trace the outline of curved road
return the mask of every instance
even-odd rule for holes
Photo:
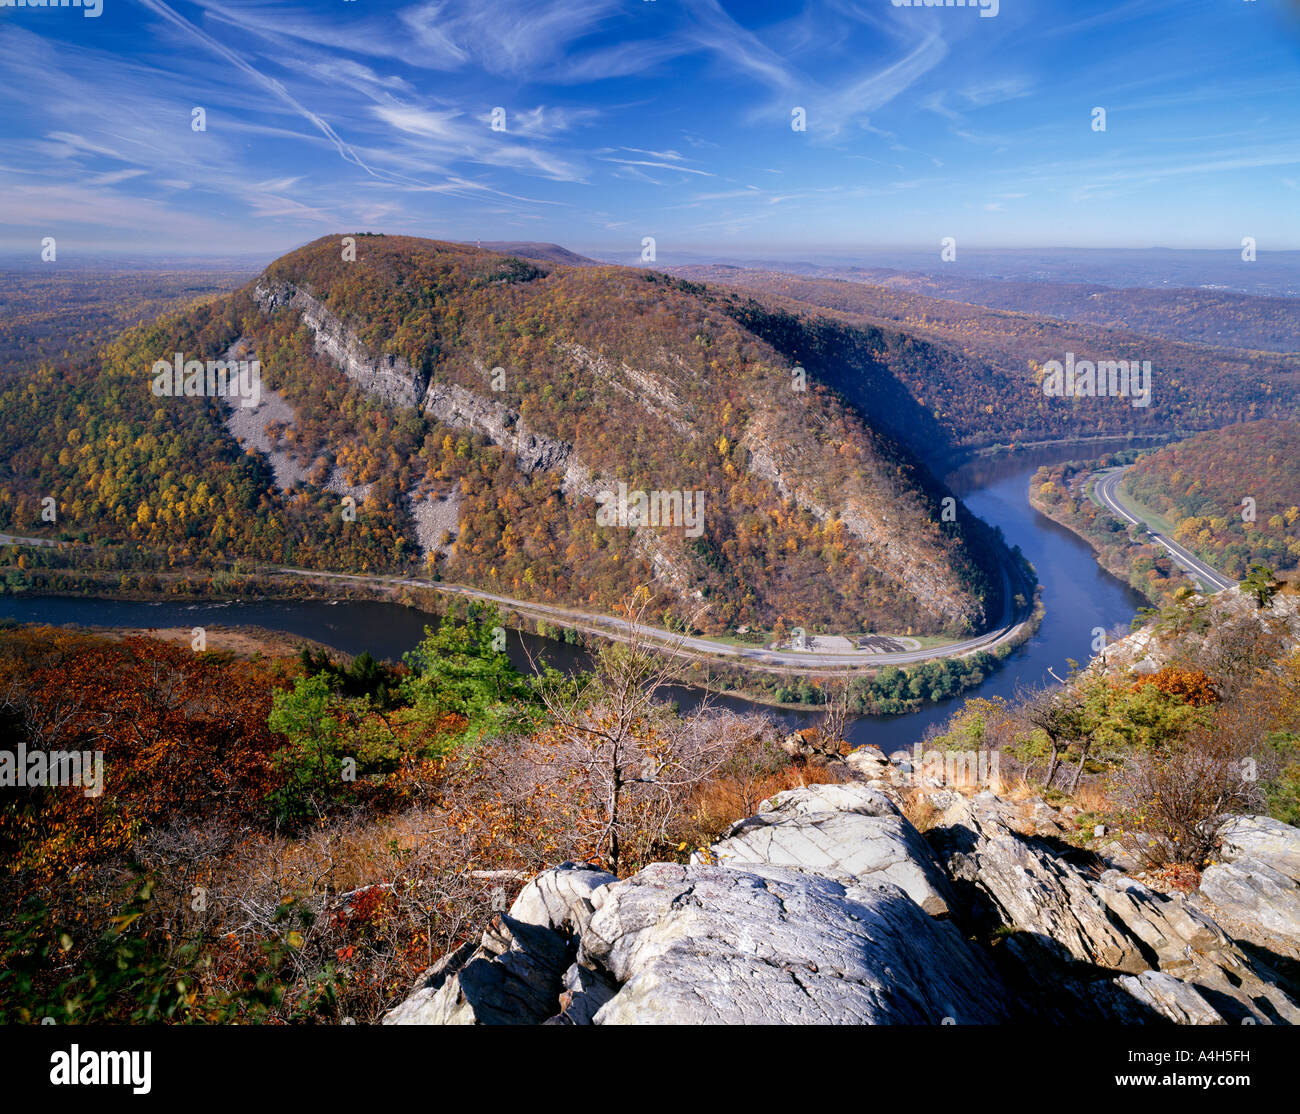
[[[1028,613],[1015,614],[1010,579],[1004,568],[1004,612],[999,628],[968,640],[928,649],[891,653],[824,654],[805,652],[774,651],[759,647],[736,646],[704,638],[677,634],[642,625],[640,631],[641,637],[662,643],[675,650],[734,657],[769,666],[799,667],[813,672],[829,666],[845,666],[871,670],[887,665],[913,664],[939,658],[965,656],[981,649],[989,649],[1014,637],[1028,618]],[[286,574],[421,588],[496,603],[525,615],[553,619],[575,628],[622,640],[635,625],[619,617],[578,611],[506,597],[463,586],[437,583],[418,579],[324,572],[283,567],[275,570]]]
[[[1218,573],[1177,543],[1153,530],[1120,501],[1118,486],[1125,472],[1132,466],[1128,465],[1114,470],[1094,473],[1093,489],[1101,504],[1119,519],[1141,527],[1155,543],[1165,548],[1180,567],[1194,576],[1211,594],[1236,585],[1236,582]]]
[[[1003,568],[1004,610],[997,629],[961,642],[921,650],[890,653],[823,654],[806,652],[774,651],[759,647],[736,646],[704,638],[681,635],[642,625],[641,636],[680,652],[738,658],[766,667],[798,668],[811,673],[829,667],[852,667],[871,671],[883,666],[912,664],[940,658],[966,656],[980,649],[991,649],[1014,638],[1031,614],[1031,606],[1016,614],[1012,600],[1015,593],[1006,567]],[[464,586],[432,582],[414,578],[339,573],[274,566],[270,571],[289,575],[423,589],[495,603],[533,618],[550,619],[583,631],[623,640],[632,632],[633,623],[618,617],[574,610],[507,597]],[[0,534],[0,544],[59,546],[77,544],[37,538]]]

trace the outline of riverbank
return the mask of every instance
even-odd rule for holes
[[[1009,596],[1001,627],[964,641],[897,652],[814,655],[777,651],[650,627],[639,628],[639,636],[655,641],[702,673],[701,687],[773,707],[790,708],[824,704],[830,687],[846,687],[853,710],[862,714],[897,714],[916,710],[929,701],[946,699],[981,683],[1009,654],[1032,636],[1043,615],[1034,569],[1009,550],[1005,584]],[[173,571],[76,568],[78,547],[40,547],[23,552],[9,567],[0,566],[0,592],[148,602],[190,600],[208,602],[263,600],[328,601],[338,598],[393,603],[435,616],[445,613],[449,599],[477,600],[499,609],[504,627],[586,646],[591,638],[626,640],[633,630],[625,620],[500,596],[463,585],[445,585],[409,577],[280,568],[219,570],[208,576],[195,569]],[[888,683],[876,685],[883,672]]]
[[[1097,471],[1130,463],[1136,452],[1124,451],[1089,461],[1072,461],[1039,467],[1029,484],[1028,501],[1034,509],[1083,540],[1092,550],[1099,565],[1112,575],[1126,582],[1152,606],[1162,606],[1172,601],[1181,589],[1196,591],[1198,587],[1165,551],[1134,535],[1127,524],[1118,520],[1091,495],[1090,486]]]
[[[928,704],[948,700],[981,684],[1036,632],[1045,612],[1037,596],[1029,617],[992,651],[976,650],[956,657],[922,662],[912,667],[883,666],[864,676],[861,672],[810,667],[799,669],[722,662],[699,653],[678,651],[692,666],[691,686],[701,691],[777,711],[799,711],[824,705],[832,693],[846,687],[850,708],[858,715],[898,715],[916,712]],[[122,595],[115,593],[72,595],[34,591],[9,594],[28,605],[24,621],[41,622],[39,601],[114,602],[144,608],[168,605],[192,610],[209,638],[208,649],[235,649],[241,657],[255,642],[277,636],[276,650],[293,653],[302,645],[328,649],[345,658],[355,653],[327,639],[285,634],[259,625],[229,627],[240,635],[229,648],[213,643],[213,632],[229,629],[199,619],[228,607],[310,604],[326,607],[365,603],[394,605],[410,612],[418,627],[435,622],[455,603],[443,594],[355,585],[343,598],[315,592],[276,595],[272,593],[236,601],[174,592],[162,600],[147,594]],[[598,642],[617,635],[570,626],[511,610],[500,611],[503,627],[521,636],[575,649],[590,657]],[[78,628],[103,633],[138,633],[189,644],[194,626],[107,626],[93,622],[94,611],[87,608]]]
[[[1126,583],[1101,569],[1088,543],[1030,507],[1025,494],[1036,466],[1088,451],[1070,452],[1066,449],[1004,455],[972,463],[947,476],[947,481],[969,510],[994,527],[1038,572],[1041,609],[1031,631],[976,687],[949,691],[932,667],[928,672],[946,694],[922,705],[896,706],[878,715],[863,715],[849,725],[849,742],[876,745],[887,753],[910,746],[928,730],[942,726],[970,696],[1011,700],[1024,690],[1054,684],[1053,675],[1065,675],[1071,661],[1088,661],[1095,628],[1127,631],[1135,612],[1147,602]],[[0,594],[0,615],[26,621],[133,626],[181,626],[202,623],[247,624],[304,635],[353,655],[367,650],[376,657],[397,661],[418,642],[430,617],[412,609],[413,600],[400,594],[373,598],[346,581],[313,595],[306,583],[267,585],[256,601],[219,603],[209,593],[187,599],[174,594],[185,578],[167,574],[171,594],[153,597],[153,602],[112,603],[103,597],[67,598]],[[702,664],[699,678],[718,677],[718,705],[741,712],[752,706],[776,717],[791,731],[817,723],[821,706],[799,698],[814,693],[810,678],[798,678],[788,701],[776,702],[776,685],[760,685],[757,680],[777,680],[777,675],[753,671],[726,690],[719,670],[708,674]],[[534,645],[560,668],[582,668],[571,659],[583,653],[577,634],[570,645],[547,638]],[[510,652],[525,660],[517,644],[535,638],[532,623],[510,637]],[[107,594],[119,596],[117,569],[101,575]],[[687,707],[700,698],[698,689],[683,690],[674,697]],[[910,697],[911,679],[897,669],[898,695]],[[25,556],[34,564],[49,554],[30,549]],[[437,596],[423,602],[430,611],[441,611]],[[10,550],[11,572],[18,554]]]
[[[68,550],[42,549],[20,556],[16,564],[0,564],[0,592],[144,601],[184,598],[209,600],[258,599],[324,600],[338,598],[395,602],[441,615],[447,596],[481,600],[496,605],[511,626],[529,618],[542,628],[554,626],[610,640],[624,637],[629,624],[615,616],[578,611],[567,607],[499,595],[474,586],[441,583],[399,573],[377,574],[282,568],[242,571],[188,569],[175,571],[96,569],[74,567]],[[1033,621],[1034,569],[1008,554],[1007,585],[1020,602],[1009,603],[1000,626],[976,636],[957,641],[918,643],[916,648],[885,652],[853,651],[813,653],[774,649],[729,637],[706,636],[646,625],[641,633],[688,659],[733,664],[748,670],[786,676],[870,674],[888,665],[911,665],[949,657],[964,657],[1005,644],[1017,645],[1027,633],[1020,626]]]
[[[1183,439],[1199,431],[1188,430],[1137,436],[1125,437],[1105,435],[1025,441],[946,450],[923,461],[938,477],[952,473],[966,466],[981,461],[1015,458],[1046,451],[1050,452],[1073,446],[1093,450],[1105,445],[1114,446],[1114,451],[1138,450]]]
[[[350,662],[354,656],[319,641],[257,626],[225,626],[220,624],[203,626],[201,652],[229,658],[250,661],[280,658],[295,658],[303,649],[326,653],[337,661]],[[139,637],[149,638],[192,650],[196,650],[195,629],[191,627],[119,627],[85,626],[76,630],[116,641]]]

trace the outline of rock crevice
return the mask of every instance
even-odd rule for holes
[[[929,794],[939,820],[923,838],[880,782],[808,786],[778,794],[687,864],[659,863],[623,880],[573,862],[538,875],[474,946],[466,945],[439,962],[385,1023],[720,1024],[756,1023],[981,1024],[1015,1021],[1211,1024],[1292,1024],[1300,1020],[1299,990],[1275,959],[1300,943],[1300,911],[1295,907],[1300,831],[1258,817],[1235,822],[1224,845],[1232,860],[1191,897],[1167,895],[1050,836],[1041,816],[1026,822],[1019,807],[988,792],[967,796],[940,787]],[[1257,944],[1242,936],[1237,923],[1252,922]]]

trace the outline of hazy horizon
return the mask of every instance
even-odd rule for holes
[[[786,270],[863,272],[848,276],[868,282],[892,272],[974,280],[1092,285],[1114,288],[1220,289],[1257,296],[1300,298],[1300,252],[1263,252],[1247,267],[1237,251],[1169,248],[1125,249],[1059,247],[1035,249],[966,247],[952,262],[942,262],[938,252],[924,248],[893,249],[879,246],[857,248],[782,250],[760,246],[749,249],[673,250],[661,252],[654,263],[641,262],[635,249],[584,247],[550,241],[484,240],[480,243],[560,247],[597,262],[616,265],[666,268],[715,265]],[[120,252],[62,255],[58,270],[68,273],[118,270],[260,271],[285,252],[198,254]],[[50,267],[29,254],[0,252],[0,269],[37,272]],[[478,240],[458,238],[450,242],[474,245]]]
[[[436,238],[548,241],[586,252],[637,253],[651,237],[661,258],[673,252],[799,254],[863,242],[891,251],[933,249],[950,236],[962,250],[1157,247],[1237,251],[1248,236],[1259,250],[1300,250],[1300,123],[1285,105],[1300,103],[1300,16],[1288,3],[1148,0],[1122,5],[1035,0],[976,8],[900,7],[890,1],[821,0],[803,5],[550,0],[519,9],[501,0],[384,0],[324,7],[256,0],[105,0],[97,18],[75,8],[0,8],[0,74],[9,88],[24,90],[23,109],[2,121],[0,249],[38,254],[46,236],[60,244],[60,257],[113,252],[275,256],[324,234],[355,228]]]

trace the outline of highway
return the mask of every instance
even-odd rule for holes
[[[873,653],[862,651],[850,654],[774,651],[759,647],[736,646],[706,638],[682,635],[642,625],[639,636],[665,645],[674,651],[732,657],[770,667],[794,667],[813,672],[827,667],[854,667],[870,671],[886,665],[913,664],[939,658],[966,656],[980,649],[990,649],[1013,638],[1029,615],[1013,613],[1009,580],[1004,580],[1007,590],[1003,621],[997,629],[967,640],[938,647],[895,653]],[[489,593],[478,589],[417,579],[314,571],[284,567],[278,572],[306,577],[356,581],[425,589],[494,603],[531,617],[539,617],[581,630],[618,639],[626,639],[634,624],[616,616],[573,610]]]
[[[1004,567],[1004,610],[997,628],[978,636],[946,645],[899,652],[824,653],[771,650],[758,646],[737,646],[707,638],[680,634],[642,625],[639,636],[686,656],[705,655],[736,658],[760,667],[816,672],[829,667],[870,671],[889,665],[908,665],[947,657],[962,657],[1012,640],[1031,616],[1032,602],[1017,614],[1012,601],[1015,590]],[[495,594],[471,587],[419,579],[377,575],[340,573],[287,567],[271,567],[266,572],[316,579],[366,583],[381,587],[417,588],[492,603],[532,618],[539,618],[609,638],[626,640],[634,627],[630,621],[611,615],[574,610]],[[44,539],[0,534],[0,544],[52,546],[66,544]]]
[[[1095,473],[1093,490],[1104,507],[1122,521],[1137,525],[1147,532],[1152,541],[1166,549],[1178,565],[1195,577],[1210,594],[1235,586],[1236,582],[1218,573],[1177,543],[1151,529],[1121,502],[1118,491],[1119,484],[1130,465],[1109,471]]]

